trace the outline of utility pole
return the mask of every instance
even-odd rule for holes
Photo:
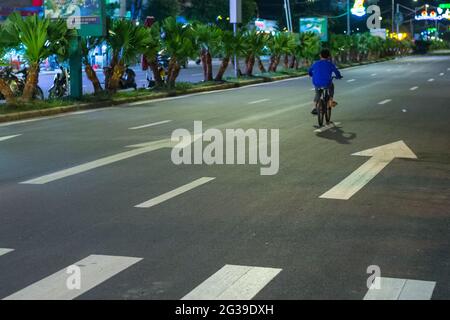
[[[350,20],[351,16],[350,15],[351,11],[350,6],[350,0],[347,0],[347,35],[351,35],[351,24]]]
[[[233,25],[234,34],[236,37],[237,33],[237,25],[238,23],[242,23],[242,0],[230,0],[230,21]],[[238,78],[238,58],[239,58],[235,52],[234,59],[234,69],[235,77]]]
[[[126,14],[126,0],[120,0],[120,14],[119,14],[121,18],[125,18]]]
[[[292,15],[290,4],[290,0],[286,0],[288,9],[287,7],[289,18],[290,31],[292,34],[293,30]]]
[[[395,0],[392,0],[392,25],[391,32],[394,32],[394,27],[395,11]]]
[[[401,4],[397,3],[397,15],[396,28],[397,36],[400,32],[400,5]]]

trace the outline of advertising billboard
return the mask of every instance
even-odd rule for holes
[[[256,19],[255,24],[256,30],[261,32],[270,33],[272,34],[278,31],[278,25],[277,21],[272,20],[260,19]]]
[[[55,19],[60,18],[67,20],[69,27],[77,29],[80,36],[101,36],[105,34],[105,7],[104,5],[105,1],[101,0],[45,0],[45,15],[46,17]]]
[[[309,17],[307,18],[300,18],[300,33],[312,32],[318,35],[319,35],[321,41],[323,42],[327,42],[328,40],[328,22],[327,18],[317,17]]]

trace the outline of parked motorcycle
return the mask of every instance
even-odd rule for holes
[[[119,89],[126,89],[133,88],[137,91],[136,74],[131,68],[127,67],[124,74],[119,81]],[[105,87],[108,88],[109,86],[109,82],[110,80],[112,75],[112,71],[111,67],[105,67],[104,69],[105,81]]]
[[[6,81],[10,87],[13,93],[17,97],[22,96],[23,92],[24,91],[28,73],[27,67],[15,73],[11,67],[5,67],[0,72],[0,77]],[[33,99],[44,100],[44,94],[42,90],[39,86],[36,86],[33,96]],[[0,100],[3,100],[5,98],[0,94]]]
[[[62,98],[68,94],[69,88],[69,84],[70,78],[68,70],[63,67],[64,66],[59,66],[61,71],[61,73],[57,73],[54,78],[52,87],[49,90],[49,99],[51,99]]]

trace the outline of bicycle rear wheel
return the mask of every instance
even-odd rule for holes
[[[327,124],[328,125],[331,121],[331,116],[332,108],[327,104],[329,103],[325,104],[325,117]]]
[[[316,105],[317,114],[319,127],[321,127],[323,126],[325,111],[324,113],[325,107],[325,103],[323,99],[320,99]]]

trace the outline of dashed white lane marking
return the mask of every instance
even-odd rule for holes
[[[413,86],[415,87],[410,88],[410,91],[414,91],[418,89],[420,87],[416,86]]]
[[[382,277],[376,279],[366,294],[363,300],[430,300],[432,296],[436,283],[437,282],[391,278],[386,278]],[[379,281],[379,289],[376,288],[376,282]]]
[[[350,83],[356,81],[356,79],[351,79],[346,82]]]
[[[142,258],[127,257],[98,255],[91,255],[86,258],[72,265],[80,268],[81,276],[81,285],[80,289],[74,289],[67,286],[68,282],[70,285],[70,278],[74,273],[70,266],[19,291],[3,299],[6,300],[72,300],[133,265],[142,260]]]
[[[192,291],[182,298],[182,300],[250,300],[255,296],[271,281],[283,270],[281,269],[231,265],[226,265],[206,280]]]
[[[123,160],[137,156],[146,153],[167,147],[171,147],[171,143],[169,139],[167,139],[148,143],[135,146],[137,149],[120,153],[115,155],[110,156],[93,161],[80,165],[53,173],[40,177],[23,182],[20,184],[44,184],[65,178],[74,175],[82,173],[104,166]]]
[[[378,73],[375,73],[371,74],[371,76],[376,76],[377,74]]]
[[[20,134],[16,135],[14,135],[8,136],[0,137],[0,142],[3,141],[4,141],[17,137],[22,135]]]
[[[441,76],[442,76],[446,75],[443,73],[438,74]]]
[[[434,78],[430,78],[428,81],[428,82],[432,82],[436,80]]]
[[[151,127],[167,123],[171,122],[173,120],[163,120],[165,121],[161,121],[144,125],[133,127],[128,129],[131,130],[135,130]]]
[[[335,122],[337,123],[332,123],[329,125],[324,126],[318,129],[314,130],[315,133],[321,133],[326,131],[332,128],[334,128],[340,125],[341,123],[339,122]]]
[[[383,105],[388,103],[392,101],[392,99],[388,99],[384,100],[378,103],[379,105]]]
[[[391,69],[387,69],[387,72],[391,72],[393,70]]]
[[[4,255],[10,252],[14,251],[14,249],[0,248],[0,256]]]
[[[270,101],[270,99],[262,99],[260,100],[252,101],[247,104],[254,105],[252,104],[257,104],[265,102]]]
[[[183,186],[154,198],[150,200],[135,206],[137,208],[150,208],[175,197],[179,195],[187,192],[191,190],[209,182],[215,179],[215,177],[203,177],[201,178],[196,180]]]

